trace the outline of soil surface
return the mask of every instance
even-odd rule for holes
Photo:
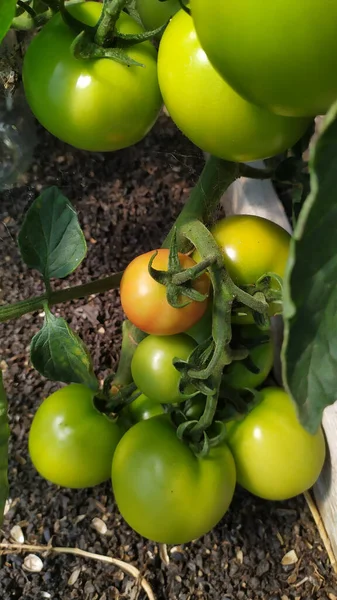
[[[134,533],[122,520],[115,506],[109,482],[91,490],[73,491],[56,487],[46,482],[35,472],[27,454],[27,435],[33,415],[42,398],[58,387],[43,379],[29,364],[28,349],[31,337],[41,327],[43,315],[37,313],[0,325],[1,354],[0,360],[8,393],[11,428],[10,457],[10,504],[1,533],[2,540],[9,540],[11,527],[20,525],[26,543],[74,547],[118,558],[137,566],[150,583],[158,600],[247,600],[337,600],[337,581],[303,496],[285,503],[263,502],[239,490],[227,515],[213,531],[200,540],[182,547],[168,548],[169,565],[160,560],[158,547]],[[203,164],[202,156],[163,115],[147,139],[131,149],[112,154],[93,154],[76,151],[42,131],[32,167],[17,186],[0,196],[0,302],[13,302],[44,291],[38,274],[25,268],[20,260],[16,244],[16,237],[25,210],[43,187],[57,184],[77,208],[88,245],[88,256],[76,273],[63,282],[56,282],[54,287],[81,283],[123,269],[136,254],[158,247],[197,179]],[[0,597],[5,600],[50,598],[54,600],[101,600],[146,598],[134,579],[113,566],[64,554],[42,556],[43,568],[38,574],[23,570],[24,555],[9,554],[0,558]],[[55,312],[64,316],[72,327],[81,334],[93,355],[96,372],[102,380],[115,366],[119,351],[122,316],[118,293],[112,291],[106,294],[56,307]],[[287,566],[282,564],[283,557],[291,550],[297,562]],[[107,531],[97,531],[95,517],[106,523]]]

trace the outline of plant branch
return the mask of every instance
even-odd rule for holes
[[[136,567],[119,559],[82,550],[78,548],[60,547],[54,547],[50,545],[45,546],[39,545],[18,544],[12,543],[4,542],[0,544],[0,554],[9,553],[14,553],[14,551],[23,552],[65,554],[73,555],[110,564],[118,567],[127,574],[130,575],[136,579],[144,590],[149,600],[155,600],[155,597],[151,587],[147,581]]]
[[[88,283],[51,292],[49,299],[47,294],[25,300],[12,304],[0,306],[0,323],[12,319],[18,318],[22,315],[42,309],[45,302],[48,301],[48,305],[51,306],[67,301],[79,299],[89,295],[103,293],[112,289],[116,289],[119,285],[123,273],[121,272],[108,277],[98,279]]]
[[[169,248],[172,236],[175,228],[177,229],[179,240],[179,250],[183,252],[190,249],[191,245],[189,241],[179,236],[179,231],[182,226],[193,219],[197,219],[208,225],[212,219],[214,213],[223,194],[230,185],[240,176],[239,164],[227,161],[212,156],[207,160],[198,182],[191,192],[190,196],[172,228],[163,243],[162,247]]]

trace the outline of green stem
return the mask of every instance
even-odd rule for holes
[[[12,304],[0,306],[0,323],[11,319],[15,319],[25,314],[43,309],[44,302],[48,301],[49,306],[51,306],[68,301],[79,299],[94,294],[103,293],[112,289],[116,289],[119,285],[123,273],[121,272],[108,277],[98,279],[88,283],[51,292],[49,299],[47,294],[25,300]]]
[[[2,373],[0,369],[0,524],[2,523],[5,504],[8,494],[8,476],[7,472],[8,468],[8,446],[9,432],[7,410],[7,400],[2,378]]]
[[[32,17],[32,19],[35,19],[36,15],[36,11],[26,3],[21,0],[17,0],[17,6],[25,11],[28,15]]]
[[[131,364],[132,358],[138,345],[146,335],[146,334],[135,326],[130,321],[124,320],[122,327],[122,342],[120,358],[117,371],[113,381],[111,390],[113,394],[113,388],[119,388],[132,383]]]
[[[211,156],[207,161],[197,184],[192,191],[189,198],[168,235],[164,241],[162,247],[169,249],[172,235],[176,227],[179,236],[179,231],[182,226],[193,219],[197,219],[207,224],[210,222],[215,211],[223,194],[230,185],[240,176],[239,167],[237,163],[222,160],[218,158]],[[179,249],[183,252],[191,248],[190,242],[179,237]]]
[[[95,43],[103,47],[111,46],[113,40],[115,27],[117,21],[123,8],[126,6],[126,0],[104,0],[101,15],[96,27],[96,31],[94,39]]]

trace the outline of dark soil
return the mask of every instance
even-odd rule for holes
[[[34,314],[0,326],[1,351],[0,362],[9,396],[11,428],[10,467],[9,472],[11,506],[2,529],[3,538],[9,539],[9,531],[16,523],[21,526],[27,544],[47,544],[52,539],[53,545],[75,547],[120,558],[137,566],[150,582],[158,600],[195,600],[199,599],[230,600],[337,600],[337,583],[321,541],[303,497],[284,503],[266,503],[238,490],[229,512],[217,527],[202,539],[183,547],[169,548],[170,565],[161,562],[157,546],[135,534],[122,520],[114,504],[109,483],[90,490],[72,491],[55,487],[40,478],[30,463],[27,453],[27,434],[33,414],[43,397],[56,388],[55,384],[46,381],[29,365],[28,348],[31,337],[42,324],[42,314]],[[120,270],[138,253],[159,246],[202,169],[202,155],[181,136],[164,116],[145,141],[133,148],[113,154],[92,154],[76,151],[41,131],[34,163],[23,183],[0,197],[0,302],[11,302],[43,292],[37,273],[28,271],[20,261],[15,239],[25,210],[43,186],[58,185],[76,207],[88,244],[88,257],[77,272],[58,286],[79,283]],[[3,557],[0,573],[0,597],[4,600],[52,599],[111,600],[117,598],[137,599],[146,597],[131,578],[114,567],[66,555],[42,556],[44,565],[40,573],[32,574],[22,570],[24,555],[12,554]],[[93,355],[96,371],[102,379],[115,367],[119,350],[122,315],[117,292],[112,291],[104,295],[72,303],[56,309],[84,339]],[[295,551],[299,562],[290,566],[281,566],[282,557],[291,550]],[[109,531],[103,535],[97,532],[91,524],[95,516],[105,521]]]

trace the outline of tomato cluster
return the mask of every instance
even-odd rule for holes
[[[73,55],[78,32],[87,27],[94,31],[101,17],[102,4],[98,2],[80,2],[67,5],[67,12],[77,24],[77,28],[57,12],[32,40],[24,57],[23,80],[27,100],[37,119],[54,135],[78,148],[94,151],[113,151],[135,144],[143,138],[155,123],[163,102],[175,123],[188,138],[203,150],[228,161],[250,161],[280,154],[295,144],[307,130],[313,117],[327,110],[337,95],[336,65],[332,58],[336,44],[333,18],[329,1],[311,0],[304,19],[301,7],[294,9],[281,0],[268,9],[262,0],[231,2],[191,0],[191,16],[181,9],[180,0],[136,0],[135,6],[144,27],[124,10],[115,25],[119,35],[141,34],[164,25],[171,19],[161,38],[158,53],[150,41],[127,43],[124,52],[122,43],[112,41],[112,50],[123,50],[125,55],[123,61],[117,51],[112,58],[90,58],[91,45],[84,46],[89,54]],[[126,55],[133,64],[123,64]]]
[[[212,341],[212,301],[209,290],[209,274],[197,274],[190,287],[206,293],[209,297],[190,300],[188,306],[174,307],[169,302],[166,286],[152,277],[149,269],[153,266],[170,276],[169,250],[147,252],[128,264],[121,283],[121,300],[128,317],[147,334],[137,347],[132,357],[131,368],[133,381],[139,392],[137,399],[117,410],[118,415],[110,417],[99,411],[100,402],[95,402],[95,393],[80,384],[73,384],[54,393],[42,403],[33,420],[29,438],[30,456],[39,473],[56,484],[71,487],[93,486],[111,477],[113,490],[119,510],[129,525],[142,535],[161,543],[186,543],[206,533],[216,525],[228,509],[237,483],[257,496],[272,500],[282,500],[304,492],[316,481],[325,459],[325,445],[322,430],[311,436],[299,423],[291,398],[281,389],[270,386],[256,391],[264,382],[272,368],[273,348],[270,331],[261,330],[254,324],[232,324],[232,351],[246,350],[241,360],[235,360],[221,371],[221,387],[230,391],[228,398],[240,394],[246,404],[246,412],[238,411],[228,418],[221,410],[221,394],[211,431],[220,425],[225,434],[207,448],[207,452],[197,452],[189,440],[177,435],[177,413],[193,424],[198,422],[205,412],[206,396],[189,380],[183,385],[183,374],[176,364],[186,364],[199,347]],[[258,217],[243,216],[224,219],[215,224],[211,230],[222,254],[226,270],[237,285],[252,286],[268,272],[283,277],[288,252],[290,236],[278,226]],[[177,254],[182,273],[196,266],[201,257],[195,251],[193,257]]]

